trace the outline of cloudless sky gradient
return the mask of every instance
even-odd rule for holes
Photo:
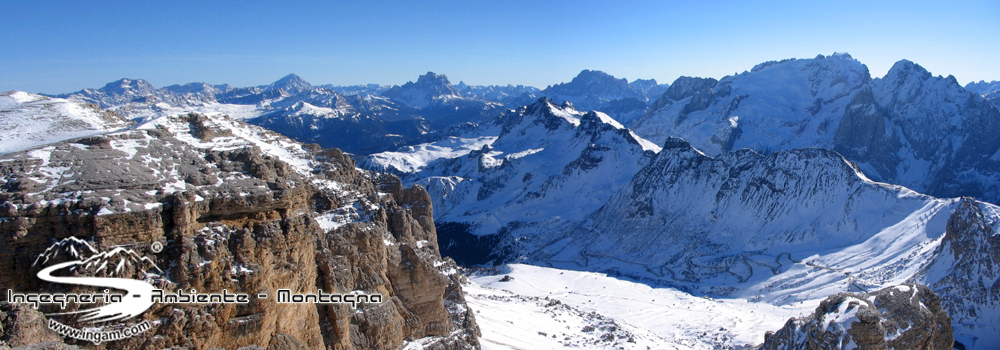
[[[631,80],[654,78],[668,84],[681,75],[719,78],[749,69],[764,61],[846,52],[867,65],[875,78],[883,75],[898,59],[910,59],[938,75],[954,75],[960,82],[1000,80],[1000,1],[728,1],[389,1],[374,3],[362,1],[304,1],[291,4],[278,1],[32,1],[3,1],[0,12],[0,91],[16,90],[57,94],[96,87],[121,78],[144,78],[157,87],[192,82],[246,86],[267,84],[293,72],[314,84],[403,84],[428,71],[447,75],[453,83],[545,86],[568,81],[583,69],[594,69]]]

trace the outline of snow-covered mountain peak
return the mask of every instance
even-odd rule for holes
[[[540,95],[548,97],[557,103],[571,102],[578,110],[595,110],[605,112],[626,125],[646,112],[648,102],[654,97],[662,93],[667,86],[656,84],[655,80],[637,80],[630,84],[627,79],[615,77],[602,71],[592,70],[583,70],[569,82],[553,85],[540,92]]]
[[[871,79],[868,67],[846,54],[826,56],[820,55],[812,59],[794,59],[758,64],[748,75],[733,76],[725,78],[722,82],[731,80],[735,84],[751,82],[756,85],[766,82],[773,84],[798,80],[803,78],[809,83],[811,96],[820,99],[820,103],[841,97],[869,82]]]
[[[912,75],[915,79],[926,80],[932,77],[931,73],[923,67],[918,64],[906,59],[902,59],[894,63],[883,79],[892,82],[909,80]]]
[[[67,261],[84,260],[99,252],[90,242],[71,236],[59,241],[51,245],[41,254],[37,256],[32,265],[44,267]]]
[[[93,276],[116,277],[120,277],[133,276],[140,277],[149,272],[164,273],[153,260],[148,257],[140,255],[134,250],[122,247],[115,247],[110,250],[98,253],[91,256],[82,261],[80,268]]]
[[[847,55],[836,54],[810,59],[793,59],[760,63],[751,72],[723,78],[716,83],[712,80],[680,77],[632,128],[637,134],[659,144],[670,136],[682,137],[706,154],[715,155],[741,148],[749,148],[764,154],[780,150],[811,147],[834,149],[858,164],[871,179],[905,186],[920,192],[942,197],[974,196],[995,202],[1000,196],[998,168],[1000,144],[995,135],[1000,132],[1000,112],[985,99],[961,87],[953,77],[935,76],[914,62],[901,60],[882,78],[872,79],[866,66]]]
[[[878,102],[887,107],[893,108],[898,104],[922,104],[920,100],[930,97],[938,97],[925,102],[936,104],[942,96],[948,102],[963,102],[956,99],[966,99],[970,93],[965,88],[961,86],[953,76],[943,77],[939,76],[935,77],[927,70],[918,64],[907,60],[901,60],[896,62],[883,78],[877,79],[871,84],[877,89],[876,94],[880,97]]]
[[[849,53],[845,52],[834,52],[830,57],[840,58],[845,59],[853,59],[853,58]]]
[[[510,128],[519,123],[523,117],[529,117],[534,124],[543,124],[546,129],[553,130],[563,127],[575,127],[580,125],[580,117],[583,113],[575,109],[572,104],[565,104],[559,105],[544,96],[534,103],[521,108],[517,114],[519,118],[507,122],[501,134],[502,135],[510,132]]]
[[[626,78],[618,78],[601,71],[584,69],[568,83],[564,83],[552,86],[546,89],[546,93],[574,96],[584,96],[589,94],[600,95],[622,95],[630,93],[632,89]]]
[[[968,90],[976,93],[980,95],[985,95],[991,93],[1000,92],[1000,81],[992,81],[988,82],[984,80],[980,80],[979,82],[971,82],[964,86]]]
[[[295,94],[311,90],[313,86],[300,77],[295,74],[290,74],[262,88],[265,90],[263,91],[282,90],[289,94]]]
[[[109,95],[113,94],[142,96],[154,93],[156,89],[151,83],[143,79],[134,79],[125,78],[111,82],[97,90]]]
[[[119,80],[108,83],[104,87],[97,89],[92,89],[88,88],[73,93],[57,95],[55,97],[70,99],[80,100],[99,105],[100,107],[105,108],[129,103],[135,101],[145,101],[152,97],[155,98],[158,91],[147,81],[143,79],[136,79],[124,78]]]
[[[181,85],[177,84],[164,87],[163,90],[164,90],[179,94],[198,94],[213,95],[223,93],[234,89],[230,86],[225,84],[219,85],[212,85],[202,82],[200,83],[190,83]]]
[[[955,327],[955,339],[969,348],[987,348],[1000,343],[1000,292],[1000,248],[1000,237],[997,233],[999,207],[976,201],[970,198],[963,198],[948,220],[944,235],[932,259],[912,280],[928,285],[942,295],[942,304],[953,318]]]
[[[635,133],[659,144],[669,135],[685,138],[701,151],[713,155],[740,148],[750,148],[766,154],[779,149],[810,147],[829,147],[830,142],[813,136],[835,130],[839,117],[855,92],[871,80],[866,66],[846,55],[821,56],[811,59],[794,59],[767,62],[757,65],[751,72],[723,78],[718,81],[714,79],[683,77],[677,79],[634,126]]]
[[[422,90],[435,97],[448,95],[455,96],[460,96],[459,92],[452,86],[446,75],[442,74],[436,74],[433,72],[428,72],[424,75],[419,76],[415,85],[418,89]]]
[[[434,145],[421,146],[409,152],[390,152],[373,155],[361,163],[372,169],[411,169],[412,173],[402,174],[404,181],[423,185],[432,193],[435,217],[449,227],[465,227],[459,230],[438,229],[443,249],[466,249],[457,245],[452,247],[452,239],[464,239],[468,234],[489,235],[495,239],[499,236],[548,234],[562,225],[580,220],[604,203],[618,184],[625,182],[653,156],[659,147],[637,136],[606,114],[594,111],[583,113],[567,105],[563,106],[547,98],[540,98],[533,103],[510,112],[495,121],[501,128],[495,140],[482,139],[476,150],[463,146],[465,156],[456,156],[458,152],[443,152]],[[404,159],[420,159],[421,166],[396,166]],[[472,264],[486,262],[485,254],[463,261]],[[426,159],[432,152],[442,157],[434,160]],[[490,255],[494,258],[506,259],[511,256]],[[459,254],[470,256],[469,250]],[[442,142],[440,146],[455,147]],[[485,124],[483,128],[497,128]]]
[[[395,101],[419,108],[423,108],[438,100],[444,100],[450,98],[460,98],[461,94],[453,87],[445,75],[441,75],[430,72],[419,77],[416,83],[411,81],[401,86],[394,86],[381,94]]]
[[[691,96],[695,93],[713,88],[718,84],[718,80],[711,78],[704,78],[681,76],[674,81],[660,98],[669,101],[678,101]]]
[[[872,81],[868,67],[848,54],[844,53],[827,56],[818,56],[805,66],[813,71],[809,78],[813,88],[812,92],[814,97],[820,98],[824,101],[841,97],[837,94],[847,94]]]

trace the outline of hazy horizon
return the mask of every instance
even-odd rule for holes
[[[341,4],[314,2],[290,4],[241,4],[181,2],[173,3],[111,3],[29,2],[8,4],[0,18],[4,54],[0,56],[0,91],[15,90],[56,94],[101,87],[120,78],[145,79],[157,87],[196,82],[242,86],[266,85],[292,72],[315,85],[400,85],[430,71],[473,85],[526,85],[540,88],[572,80],[582,69],[599,70],[626,80],[652,79],[669,84],[679,76],[720,77],[748,70],[760,62],[846,52],[869,67],[872,77],[882,77],[895,62],[906,59],[921,65],[935,75],[954,75],[961,84],[982,80],[1000,80],[1000,42],[993,33],[1000,31],[1000,3],[989,1],[884,4],[867,2],[807,3],[780,1],[763,4],[734,2],[703,4],[639,2],[626,5],[597,2],[527,2],[469,3],[436,1],[431,3]]]

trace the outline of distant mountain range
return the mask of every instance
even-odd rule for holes
[[[580,110],[598,110],[606,113],[622,123],[629,124],[646,112],[648,103],[654,100],[664,92],[669,85],[658,85],[655,79],[645,80],[640,79],[629,83],[625,78],[619,79],[600,71],[584,70],[569,82],[551,86],[540,92],[540,96],[545,96],[559,103],[566,101],[573,103],[574,107]]]
[[[993,105],[1000,108],[1000,81],[996,81],[986,82],[982,80],[978,82],[973,82],[966,85],[965,88],[982,96]]]
[[[397,86],[385,86],[374,84],[353,86],[313,85],[293,73],[267,85],[240,88],[225,84],[193,83],[156,88],[143,79],[122,79],[98,88],[51,96],[91,103],[130,119],[142,120],[192,111],[225,114],[281,132],[302,142],[317,143],[324,147],[336,147],[355,154],[366,154],[389,150],[457,135],[477,123],[488,121],[507,110],[532,103],[541,96],[550,95],[559,102],[568,101],[593,109],[605,110],[617,119],[637,117],[645,111],[649,97],[659,94],[666,86],[656,84],[655,80],[640,80],[630,83],[598,71],[585,70],[570,83],[556,85],[544,91],[527,86],[475,86],[462,83],[453,86],[446,76],[429,72],[412,82]]]

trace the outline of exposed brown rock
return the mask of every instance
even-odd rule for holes
[[[45,342],[58,342],[61,340],[57,333],[49,329],[46,325],[46,320],[43,314],[27,305],[16,304],[12,304],[5,302],[0,302],[0,346],[19,347],[19,346]]]
[[[901,349],[950,350],[954,342],[951,326],[951,319],[941,307],[941,298],[926,286],[915,284],[905,284],[886,288],[872,293],[840,293],[823,300],[812,316],[790,319],[778,332],[767,332],[764,344],[758,349],[767,350],[818,349]]]
[[[148,130],[135,130],[99,136],[103,142],[61,143],[50,146],[51,155],[41,160],[27,152],[8,154],[0,165],[0,235],[0,286],[18,291],[66,291],[65,286],[45,283],[36,277],[35,258],[54,242],[69,237],[79,238],[103,250],[116,245],[135,244],[163,270],[165,279],[153,283],[167,291],[269,293],[269,299],[252,298],[249,304],[158,304],[141,316],[154,328],[134,338],[97,345],[107,349],[151,348],[230,349],[252,346],[269,349],[398,349],[404,342],[434,336],[432,349],[478,348],[478,327],[464,300],[455,263],[440,257],[429,195],[421,187],[403,188],[395,177],[356,170],[353,160],[339,151],[302,146],[260,129],[253,129],[265,142],[288,144],[315,167],[309,174],[251,143],[238,147],[221,147],[210,143],[236,139],[232,127],[251,127],[226,119],[187,115]],[[356,309],[344,304],[277,304],[276,289],[288,289],[295,293],[349,293],[353,291],[383,294],[382,304],[359,304]],[[34,336],[35,328],[11,328],[4,324],[4,334],[41,341],[55,340],[87,347],[95,345],[68,339]],[[154,254],[146,248],[150,242],[166,242],[164,251]],[[63,167],[63,176],[45,176],[48,167]],[[322,215],[335,218],[337,224],[322,226],[317,219]],[[142,276],[138,267],[121,273]]]

